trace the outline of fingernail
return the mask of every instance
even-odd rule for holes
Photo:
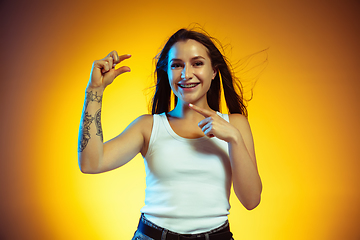
[[[189,103],[189,106],[192,107],[193,107],[193,104]]]

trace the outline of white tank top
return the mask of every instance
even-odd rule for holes
[[[145,199],[145,205],[141,210],[147,219],[159,226],[178,233],[191,234],[208,231],[222,225],[227,219],[230,207],[229,202],[231,183],[231,169],[228,151],[228,143],[215,137],[209,138],[205,136],[200,138],[192,139],[182,138],[172,130],[165,113],[153,115],[153,126],[148,149],[145,159],[146,182]],[[219,113],[217,114],[229,122],[228,115]]]

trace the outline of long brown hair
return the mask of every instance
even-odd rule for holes
[[[207,34],[191,30],[181,29],[171,36],[156,59],[156,66],[155,75],[157,79],[156,90],[152,102],[152,114],[157,114],[170,111],[171,97],[171,90],[167,73],[168,65],[168,55],[169,51],[174,44],[179,41],[185,41],[189,39],[192,39],[200,43],[206,47],[212,63],[212,67],[217,70],[217,74],[212,82],[209,90],[207,93],[207,100],[210,108],[215,111],[219,111],[220,105],[221,90],[220,77],[221,77],[226,104],[229,111],[229,113],[240,113],[247,117],[248,113],[244,103],[242,87],[240,82],[234,75],[230,69],[230,65],[226,59],[216,46],[212,40],[216,41],[215,39],[207,35]],[[175,105],[177,102],[177,98],[175,95]]]

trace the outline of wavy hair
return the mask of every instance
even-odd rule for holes
[[[219,50],[213,42],[219,42],[207,34],[191,30],[181,29],[171,36],[155,59],[156,63],[155,75],[156,77],[156,89],[151,103],[152,107],[151,110],[152,114],[157,114],[170,111],[171,99],[171,88],[169,82],[167,71],[168,67],[168,54],[171,48],[176,42],[183,41],[190,39],[197,41],[206,47],[211,60],[212,67],[217,70],[217,73],[211,84],[210,88],[207,93],[207,100],[210,108],[215,111],[219,111],[221,94],[221,81],[227,107],[230,113],[239,113],[247,117],[247,109],[244,103],[242,87],[240,81],[236,78],[231,70],[230,65],[223,54]],[[177,102],[177,98],[175,95],[175,105]]]

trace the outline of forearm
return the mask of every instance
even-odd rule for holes
[[[233,187],[236,195],[243,205],[249,210],[255,208],[260,202],[262,187],[261,180],[257,169],[256,164],[251,158],[242,138],[240,134],[235,140],[228,143],[229,149],[229,154],[231,163],[232,171]]]
[[[79,130],[78,153],[79,166],[82,172],[87,173],[96,173],[98,170],[102,160],[103,154],[103,136],[101,124],[101,107],[102,103],[103,89],[100,88],[96,89],[87,88],[86,93],[80,126]]]

